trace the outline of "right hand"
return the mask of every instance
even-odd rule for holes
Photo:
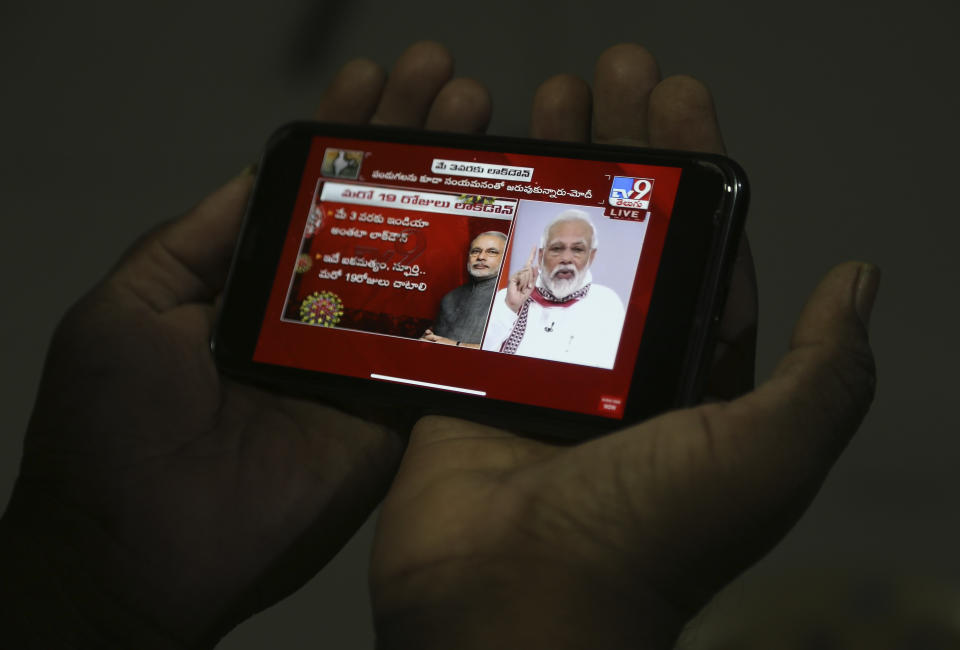
[[[797,324],[789,351],[768,382],[752,390],[757,296],[749,250],[744,238],[734,272],[708,387],[714,402],[669,413],[581,445],[559,446],[453,418],[424,417],[413,430],[400,468],[381,511],[371,568],[372,593],[379,648],[488,648],[672,647],[683,623],[725,583],[766,553],[800,516],[869,407],[876,378],[866,329],[879,275],[870,265],[845,264],[832,271],[815,291]],[[593,93],[584,81],[563,74],[543,84],[534,99],[533,137],[717,152],[724,150],[710,94],[699,81],[681,76],[661,80],[655,59],[640,46],[620,44],[599,59]],[[507,300],[535,282],[523,269],[510,280]]]
[[[573,447],[556,445],[463,420],[434,416],[423,418],[414,428],[398,473],[381,510],[370,571],[379,649],[570,648],[672,648],[682,626],[722,586],[766,553],[802,514],[869,407],[876,378],[866,330],[879,275],[870,265],[849,262],[831,271],[813,293],[795,328],[790,348],[769,381],[736,400],[677,410]]]
[[[539,272],[539,265],[535,264],[537,255],[537,247],[534,245],[524,267],[512,275],[509,281],[507,288],[506,304],[513,312],[518,313],[520,308],[528,297],[530,296],[536,284]]]

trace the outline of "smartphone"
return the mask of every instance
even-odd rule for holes
[[[261,159],[211,344],[217,364],[228,375],[358,411],[398,409],[409,416],[449,414],[539,436],[581,440],[699,400],[745,216],[748,194],[745,174],[735,162],[718,155],[374,127],[302,122],[286,125],[271,136]]]

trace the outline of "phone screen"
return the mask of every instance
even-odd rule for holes
[[[289,221],[252,356],[257,363],[405,385],[614,419],[623,417],[682,170],[675,167],[335,137],[315,136],[310,143],[292,214],[276,216]]]

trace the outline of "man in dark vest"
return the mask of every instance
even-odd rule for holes
[[[437,317],[432,328],[425,331],[420,340],[479,349],[491,302],[497,287],[497,279],[506,243],[506,234],[496,231],[480,233],[472,242],[468,253],[467,268],[470,277],[469,281],[446,294],[442,299]]]

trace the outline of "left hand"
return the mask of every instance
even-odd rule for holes
[[[385,428],[315,402],[289,398],[228,380],[218,374],[208,347],[217,297],[224,283],[252,177],[246,173],[219,189],[182,217],[145,236],[95,289],[69,311],[54,336],[26,441],[22,466],[9,509],[2,520],[0,558],[7,565],[23,560],[49,569],[42,591],[50,598],[50,622],[68,646],[208,647],[241,620],[279,600],[315,575],[367,517],[390,484],[402,447],[399,437]],[[323,96],[316,118],[327,121],[370,122],[441,130],[484,131],[491,106],[485,89],[476,82],[452,78],[452,57],[437,44],[421,43],[404,52],[387,78],[377,65],[363,59],[346,64]],[[13,603],[0,614],[6,640],[19,625],[30,627]],[[25,629],[22,641],[39,634],[49,631]],[[66,613],[75,618],[72,630],[65,627]]]
[[[431,330],[427,329],[422,336],[421,340],[443,344],[448,345],[457,345],[457,342],[453,340],[446,337],[440,336],[436,334]]]

